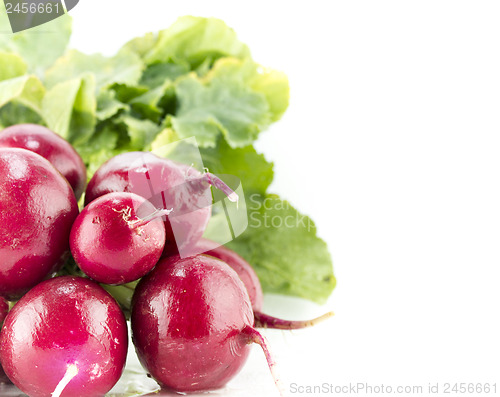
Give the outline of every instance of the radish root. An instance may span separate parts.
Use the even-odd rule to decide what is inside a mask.
[[[60,396],[66,387],[69,383],[78,373],[78,367],[74,364],[70,364],[67,368],[66,372],[64,376],[61,380],[56,387],[56,388],[52,394],[52,397],[60,397]]]
[[[331,317],[335,314],[331,311],[311,320],[299,321],[284,320],[263,313],[258,311],[254,311],[254,315],[255,319],[254,326],[260,328],[266,328],[287,330],[300,329],[313,326]]]
[[[247,343],[255,343],[259,345],[262,349],[266,358],[271,374],[281,396],[284,397],[285,395],[284,387],[278,374],[277,367],[276,363],[269,349],[267,340],[263,335],[253,328],[246,326],[242,331],[243,334],[247,335],[249,339]]]

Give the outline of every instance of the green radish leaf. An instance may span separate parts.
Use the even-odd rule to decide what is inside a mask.
[[[110,123],[102,123],[97,127],[96,131],[88,141],[75,145],[75,149],[78,151],[87,167],[87,174],[89,179],[102,164],[118,153],[115,149],[119,140],[120,132]]]
[[[301,214],[286,201],[275,195],[265,195],[253,194],[247,202],[249,221],[248,227],[245,232],[227,245],[247,260],[256,270],[265,292],[270,292],[301,297],[321,304],[325,303],[337,283],[333,273],[332,261],[325,242],[316,236],[316,227],[311,219]]]
[[[103,90],[97,98],[97,107],[96,116],[99,121],[103,121],[108,119],[118,114],[119,112],[128,110],[129,106],[117,100],[115,92],[111,90]]]
[[[158,36],[157,34],[150,32],[143,36],[137,37],[127,42],[122,48],[122,50],[132,52],[136,54],[142,58],[146,55],[153,49],[157,42]]]
[[[40,110],[42,99],[45,93],[45,90],[40,80],[36,77],[32,75],[24,75],[17,77],[1,81],[0,82],[0,108],[12,101],[18,102],[36,112],[40,112]]]
[[[179,77],[183,76],[189,72],[189,68],[184,65],[182,65],[171,63],[157,63],[148,66],[145,70],[141,78],[140,84],[148,87],[152,89],[162,85],[167,81],[175,81]]]
[[[207,75],[205,79],[211,81],[218,80],[225,84],[234,84],[238,82],[243,84],[255,92],[263,94],[265,97],[270,109],[272,121],[277,121],[283,114],[286,110],[289,104],[289,85],[287,76],[284,73],[267,68],[265,68],[248,58],[243,60],[232,58],[222,58],[215,63],[213,67]]]
[[[218,79],[205,85],[196,76],[191,75],[178,82],[176,89],[179,106],[175,117],[171,118],[173,128],[182,139],[195,136],[200,147],[215,147],[219,137],[222,133],[231,147],[242,147],[252,144],[261,130],[268,126],[271,120],[268,103],[262,94],[253,92],[243,85],[236,82],[232,84],[225,84]]]
[[[224,56],[231,56],[239,58],[245,58],[251,56],[248,47],[237,39],[236,33],[221,20],[213,18],[204,18],[189,16],[179,18],[170,28],[159,32],[157,39],[153,43],[153,38],[143,38],[139,45],[137,41],[132,47],[141,48],[146,64],[161,62],[171,62],[179,64],[189,64],[192,70],[208,60],[212,62]]]
[[[66,81],[58,84],[48,91],[43,99],[42,110],[43,115],[48,127],[75,145],[88,141],[89,137],[92,136],[96,123],[96,114],[95,79],[94,75],[89,73],[79,78]]]
[[[85,74],[89,73],[93,73],[96,83],[96,92],[103,88],[107,87],[114,83],[119,83],[132,85],[138,82],[142,74],[143,64],[139,57],[135,54],[127,51],[122,51],[111,57],[106,57],[100,54],[87,55],[75,50],[69,50],[63,57],[59,58],[51,68],[46,71],[45,78],[45,83],[49,88],[61,82],[80,77]]]
[[[241,180],[243,189],[247,197],[255,193],[264,194],[271,183],[274,175],[273,168],[273,163],[268,162],[262,154],[258,154],[256,150],[251,146],[233,149],[227,143],[224,139],[220,139],[216,148],[205,148],[201,149],[201,153],[204,166],[211,172],[217,174],[228,174],[236,176]]]
[[[23,59],[17,54],[0,51],[0,80],[6,80],[24,75],[27,73],[27,66]]]
[[[143,150],[144,148],[149,146],[161,129],[158,125],[148,120],[140,120],[128,115],[122,115],[114,122],[123,124],[129,136],[129,150]]]
[[[16,54],[20,56],[25,62],[28,67],[28,72],[33,73],[40,77],[42,77],[45,70],[58,58],[65,52],[70,39],[72,21],[70,16],[66,14],[42,25],[31,28],[27,30],[16,33],[11,33],[11,28],[5,8],[4,2],[0,2],[0,29],[2,33],[0,36],[0,50]]]

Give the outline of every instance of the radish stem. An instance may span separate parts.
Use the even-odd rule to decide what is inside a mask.
[[[52,394],[52,397],[60,397],[60,396],[66,387],[69,383],[78,373],[78,367],[74,364],[69,364],[67,368],[66,372],[64,376],[61,380],[56,387],[56,388]]]
[[[208,172],[203,175],[205,176],[209,184],[215,187],[223,192],[228,198],[231,202],[235,202],[238,203],[239,197],[236,192],[235,192],[218,177],[215,175],[209,172]]]
[[[281,396],[284,397],[284,388],[277,371],[276,363],[268,347],[268,343],[265,337],[260,333],[252,327],[247,326],[242,330],[242,334],[248,335],[248,343],[255,343],[259,345],[262,349],[266,358],[271,374]]]
[[[153,220],[164,216],[168,216],[173,210],[174,209],[158,209],[151,214],[143,218],[133,221],[130,222],[130,225],[134,228],[139,228],[146,225],[148,223]]]
[[[263,313],[258,311],[254,311],[254,315],[255,319],[254,326],[261,328],[267,328],[288,330],[305,328],[316,325],[316,324],[325,320],[333,316],[335,314],[332,312],[328,312],[316,318],[310,320],[300,321],[283,320]]]

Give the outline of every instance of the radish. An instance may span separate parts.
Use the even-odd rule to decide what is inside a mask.
[[[237,273],[247,289],[252,305],[255,320],[254,327],[258,327],[282,329],[299,329],[314,325],[334,315],[332,311],[312,320],[296,321],[284,320],[262,313],[263,299],[263,292],[257,275],[251,265],[235,252],[223,246],[209,240],[203,239],[197,245],[199,251],[223,261],[229,265]]]
[[[117,303],[102,287],[90,280],[78,277],[64,276],[45,281],[33,288],[18,301],[6,318],[0,337],[0,360],[6,374],[16,386],[31,397],[90,397],[102,396],[112,388],[121,376],[125,364],[128,344],[126,321]]]
[[[59,269],[69,254],[69,235],[72,224],[78,213],[77,202],[70,185],[54,167],[46,159],[28,150],[15,148],[0,148],[0,237],[0,295],[10,300],[15,300],[32,287]]]
[[[138,283],[133,297],[131,322],[133,342],[142,365],[161,386],[180,392],[188,392],[217,389],[222,387],[235,376],[245,363],[252,343],[257,343],[262,347],[275,381],[279,383],[274,372],[275,364],[269,352],[265,339],[252,326],[254,319],[250,301],[245,287],[234,270],[218,259],[204,255],[200,255],[181,259],[175,256],[161,260],[153,270]]]
[[[96,281],[108,284],[123,284],[139,279],[150,271],[158,261],[162,253],[165,243],[165,228],[161,215],[168,215],[169,211],[157,211],[153,205],[142,197],[132,193],[110,193],[96,199],[86,206],[76,219],[71,230],[70,239],[71,252],[77,264],[84,273]]]
[[[171,161],[146,152],[131,152],[118,155],[109,160],[98,169],[87,186],[85,197],[86,204],[107,193],[114,192],[131,192],[139,195],[149,200],[159,209],[172,210],[171,214],[165,219],[166,233],[165,256],[181,254],[191,249],[199,240],[204,232],[209,220],[211,213],[212,196],[210,186],[212,185],[224,191],[232,201],[237,200],[237,195],[215,176],[209,173],[202,174],[194,168]]]
[[[67,179],[71,186],[77,199],[79,199],[84,190],[86,182],[86,168],[80,156],[70,144],[61,137],[49,129],[40,125],[30,124],[19,124],[5,128],[0,134],[0,147],[6,147],[23,148],[34,152],[45,158]]]

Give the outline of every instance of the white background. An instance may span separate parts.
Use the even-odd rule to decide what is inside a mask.
[[[268,312],[301,319],[333,308],[337,316],[312,330],[291,333],[272,331],[266,333],[276,354],[286,388],[290,391],[290,384],[319,385],[324,382],[339,386],[360,382],[376,385],[423,385],[450,382],[495,382],[500,395],[500,188],[500,3],[493,1],[235,1],[142,0],[138,1],[82,0],[72,12],[74,23],[72,46],[86,52],[112,53],[130,38],[167,27],[179,16],[187,14],[220,17],[235,29],[260,63],[287,72],[291,87],[291,106],[282,120],[260,136],[258,147],[275,165],[276,174],[272,189],[316,221],[320,235],[329,243],[339,284],[325,308],[297,300],[268,297],[266,303]],[[249,364],[221,395],[277,395],[261,354],[255,346]]]

